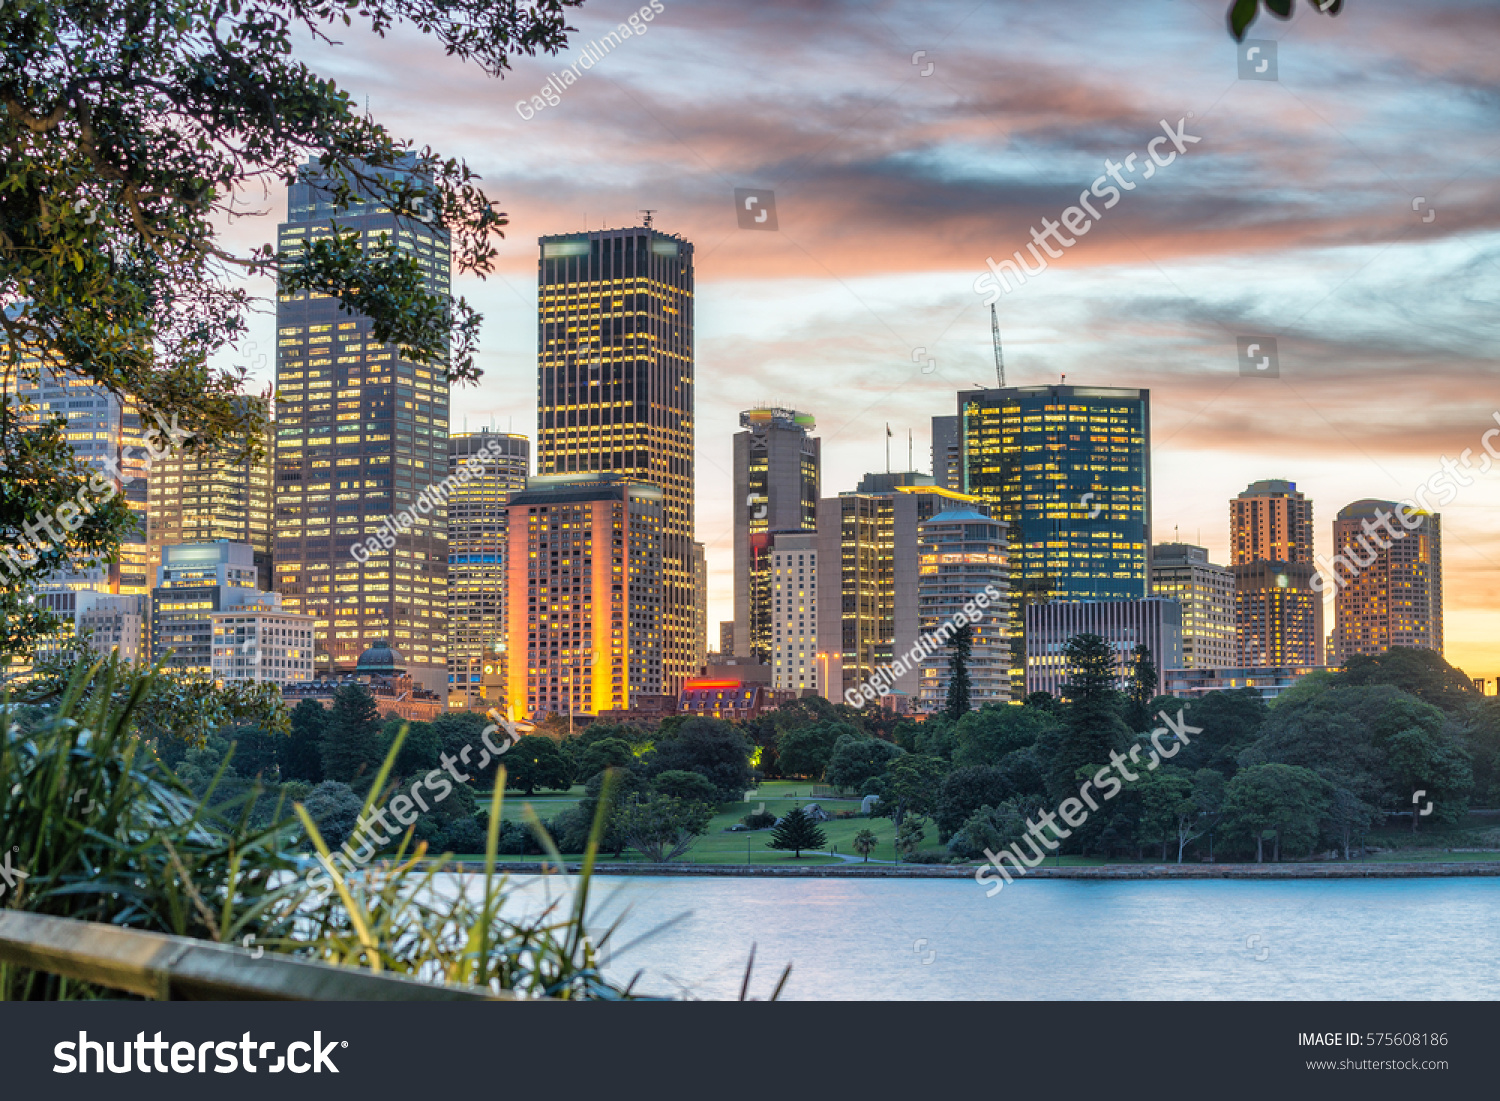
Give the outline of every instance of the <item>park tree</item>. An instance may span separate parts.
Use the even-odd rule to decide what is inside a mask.
[[[1238,755],[1256,741],[1269,714],[1266,702],[1254,688],[1243,688],[1207,693],[1190,701],[1178,701],[1157,708],[1153,726],[1160,724],[1163,710],[1167,717],[1190,723],[1199,729],[1174,757],[1174,766],[1190,771],[1209,767],[1230,777],[1238,769]]]
[[[1144,844],[1161,843],[1161,860],[1168,859],[1168,846],[1175,843],[1177,863],[1181,864],[1185,846],[1204,832],[1199,825],[1200,810],[1193,798],[1193,784],[1189,776],[1172,767],[1143,773],[1134,790],[1140,806],[1137,839]]]
[[[1394,647],[1378,655],[1356,655],[1349,658],[1343,670],[1332,678],[1334,687],[1390,685],[1449,713],[1464,713],[1484,698],[1464,672],[1444,660],[1440,654],[1432,650],[1406,647]]]
[[[669,862],[686,853],[707,830],[715,808],[711,803],[684,799],[671,795],[658,793],[642,797],[634,796],[616,810],[613,825],[626,845],[641,853],[648,860],[655,863]]]
[[[1069,670],[1065,693],[1066,703],[1061,731],[1054,743],[1049,772],[1049,786],[1058,802],[1077,790],[1077,778],[1081,770],[1098,768],[1109,762],[1110,752],[1125,749],[1131,734],[1121,717],[1121,695],[1116,689],[1116,658],[1109,644],[1101,636],[1085,633],[1071,637],[1062,650]]]
[[[824,848],[827,844],[826,835],[801,807],[795,807],[784,815],[773,831],[766,847],[777,850],[794,852],[794,859],[799,859],[802,849],[815,850]]]
[[[970,710],[971,682],[969,667],[972,651],[973,627],[965,622],[955,630],[949,642],[949,677],[944,712],[951,721],[957,721]]]
[[[340,686],[335,693],[320,748],[324,779],[352,785],[361,780],[372,780],[381,762],[379,738],[381,722],[375,698],[366,687],[355,681]]]
[[[652,787],[658,794],[675,798],[687,803],[701,803],[713,806],[719,802],[717,788],[701,773],[685,770],[669,770],[658,774],[652,780]]]
[[[353,834],[357,824],[362,801],[347,784],[335,781],[324,781],[314,788],[304,802],[304,806],[318,828],[319,832],[331,850],[339,849]]]
[[[777,739],[777,759],[783,776],[798,776],[815,780],[823,778],[832,757],[834,746],[844,736],[862,737],[862,732],[856,727],[846,723],[828,722],[795,726],[781,732]]]
[[[636,760],[631,744],[619,737],[607,737],[592,742],[579,748],[575,757],[577,778],[586,779],[608,768],[626,768],[635,764]]]
[[[1310,850],[1318,838],[1320,821],[1324,818],[1332,796],[1333,786],[1311,769],[1273,762],[1245,768],[1226,784],[1224,799],[1225,824],[1229,831],[1241,837],[1255,840],[1257,864],[1264,861],[1264,834],[1272,832],[1274,845],[1273,860],[1279,861],[1283,843],[1296,851]]]
[[[671,770],[686,770],[702,774],[716,788],[719,802],[739,801],[754,783],[755,775],[750,765],[751,747],[741,732],[728,722],[701,717],[693,717],[669,733],[658,737],[644,765],[652,776]]]
[[[949,839],[947,844],[950,854],[964,860],[986,859],[986,851],[997,853],[1013,844],[1019,844],[1027,835],[1027,812],[1018,801],[1007,799],[993,806],[985,805],[977,808]],[[1036,843],[1031,843],[1029,848],[1036,850]]]
[[[328,726],[330,714],[318,701],[304,699],[290,713],[290,734],[278,744],[278,759],[282,780],[300,780],[317,785],[323,780],[321,745]]]
[[[939,840],[945,842],[981,807],[998,805],[1013,793],[1004,774],[998,767],[991,766],[970,766],[955,768],[942,779],[932,816],[939,830]]]
[[[875,833],[866,827],[857,832],[852,840],[852,845],[855,851],[863,857],[863,862],[868,862],[870,854],[878,847],[878,839]]]
[[[1030,707],[986,705],[961,717],[954,728],[952,760],[955,767],[996,765],[1012,751],[1032,746],[1057,728],[1057,722],[1049,713]]]
[[[1158,669],[1149,648],[1143,644],[1138,644],[1132,653],[1131,670],[1127,691],[1126,718],[1133,732],[1139,733],[1151,730],[1153,711],[1151,705],[1157,695],[1158,683]]]
[[[558,790],[566,788],[572,782],[571,769],[557,742],[550,738],[537,735],[528,735],[520,738],[515,745],[501,760],[507,772],[506,787],[511,790],[519,790],[530,797],[539,788]]]
[[[1366,833],[1382,817],[1378,809],[1369,805],[1348,789],[1340,787],[1334,790],[1328,806],[1326,824],[1327,832],[1343,852],[1345,861],[1351,859],[1351,848],[1357,839],[1361,842]]]
[[[948,770],[945,762],[937,758],[916,754],[907,754],[893,760],[887,769],[881,796],[875,810],[877,816],[890,818],[898,833],[905,817],[910,814],[924,816],[932,814],[939,797],[942,781]]]
[[[856,790],[867,780],[884,773],[890,761],[902,754],[903,750],[891,743],[877,738],[871,738],[852,731],[840,736],[835,744],[826,769],[826,781],[837,789]]]
[[[211,369],[209,358],[243,340],[253,278],[274,277],[282,294],[310,290],[372,320],[374,340],[400,345],[407,359],[444,370],[450,382],[476,379],[475,350],[481,317],[464,301],[431,289],[417,259],[391,247],[336,236],[283,250],[272,242],[244,247],[247,221],[269,188],[299,180],[304,163],[329,182],[328,199],[337,213],[369,198],[404,222],[449,232],[457,270],[482,275],[493,267],[495,235],[507,222],[463,163],[411,145],[377,123],[347,91],[293,55],[304,34],[336,47],[332,28],[357,27],[382,36],[400,24],[433,38],[450,54],[499,76],[515,54],[554,53],[566,43],[566,13],[582,0],[513,4],[458,0],[435,5],[403,0],[373,0],[356,8],[329,0],[237,0],[231,2],[62,1],[0,5],[0,104],[0,303],[0,357],[5,375],[35,374],[39,363],[100,385],[139,408],[142,422],[194,452],[243,458],[264,453],[270,396],[245,393],[247,368]],[[34,429],[12,402],[0,406],[0,464],[6,471],[0,502],[0,544],[23,548],[24,568],[0,579],[0,654],[26,653],[57,621],[24,598],[33,583],[55,568],[110,557],[133,520],[121,494],[101,495],[93,467],[74,460],[57,417]],[[33,543],[20,525],[75,499],[99,502],[77,529]]]

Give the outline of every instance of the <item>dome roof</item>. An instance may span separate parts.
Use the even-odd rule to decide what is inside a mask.
[[[370,673],[398,671],[405,671],[405,661],[398,651],[393,648],[385,638],[374,642],[358,658],[356,668],[358,672]]]

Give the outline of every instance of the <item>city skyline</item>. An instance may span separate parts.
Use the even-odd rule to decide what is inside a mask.
[[[926,470],[931,415],[952,413],[952,394],[994,377],[987,312],[971,288],[986,256],[1005,257],[1086,187],[1106,158],[1120,159],[1192,109],[1202,143],[1130,195],[1062,259],[998,302],[1011,385],[1069,383],[1150,388],[1153,400],[1153,541],[1204,545],[1215,563],[1230,560],[1222,501],[1255,480],[1295,480],[1326,519],[1352,499],[1402,499],[1494,424],[1474,396],[1493,375],[1478,314],[1456,287],[1488,284],[1493,203],[1463,172],[1486,120],[1456,107],[1462,87],[1491,80],[1473,9],[1444,4],[1445,29],[1410,33],[1419,15],[1380,10],[1320,23],[1311,12],[1255,30],[1281,42],[1281,82],[1238,81],[1220,17],[1193,10],[1153,12],[1149,51],[1130,17],[1090,4],[1070,44],[1049,40],[1047,20],[1012,5],[999,14],[935,5],[925,27],[898,11],[865,28],[850,12],[785,12],[777,34],[844,42],[821,55],[840,70],[846,103],[817,85],[807,44],[779,57],[768,30],[718,4],[672,9],[570,88],[562,104],[523,122],[509,106],[572,57],[521,59],[501,86],[444,65],[439,49],[403,38],[307,52],[394,125],[469,154],[512,218],[493,278],[455,283],[487,312],[479,363],[489,372],[478,390],[454,388],[453,417],[526,424],[533,408],[536,235],[638,223],[637,207],[658,207],[655,224],[697,242],[697,470],[704,485],[727,483],[736,415],[763,403],[805,408],[819,418],[826,494],[884,468],[884,422],[913,431],[919,469]],[[1485,627],[1500,605],[1494,542],[1500,479],[1490,474],[1442,505],[1448,593],[1446,656],[1476,676],[1493,675],[1500,653]],[[700,492],[696,536],[708,546],[711,621],[731,616],[730,503]],[[662,62],[700,49],[710,59],[741,52],[789,90],[783,102],[751,94],[737,68],[684,102],[676,93],[703,74],[701,61],[674,77]],[[732,188],[760,185],[776,190],[778,233],[741,231],[733,220]],[[1235,339],[1269,332],[1279,338],[1280,380],[1238,376]],[[1318,74],[1351,69],[1419,72],[1430,87],[1385,81],[1368,96]],[[637,141],[600,163],[591,151],[608,120],[634,128]],[[581,43],[615,20],[599,8],[575,16]],[[1393,150],[1419,138],[1430,155],[1417,165]],[[1317,523],[1316,551],[1332,554],[1331,524]],[[267,231],[242,219],[230,235],[264,240]],[[937,67],[925,80],[909,56],[920,48]],[[1154,70],[1164,50],[1181,64],[1171,77]],[[1430,223],[1411,208],[1416,195],[1438,212]],[[1003,22],[1007,41],[978,43]]]

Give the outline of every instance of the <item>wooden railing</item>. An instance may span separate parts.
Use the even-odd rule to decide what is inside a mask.
[[[281,954],[261,952],[189,938],[125,929],[93,922],[0,909],[0,962],[161,1000],[365,1000],[464,1001],[509,998],[476,988],[434,984],[350,967],[341,967]]]

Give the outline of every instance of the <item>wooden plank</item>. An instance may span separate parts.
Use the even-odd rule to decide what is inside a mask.
[[[245,949],[195,939],[119,928],[92,922],[13,911],[0,911],[0,961],[157,999],[344,1000],[515,1000],[509,992],[498,995],[477,988],[441,985],[350,967],[340,967],[287,955],[266,953],[257,958]]]

